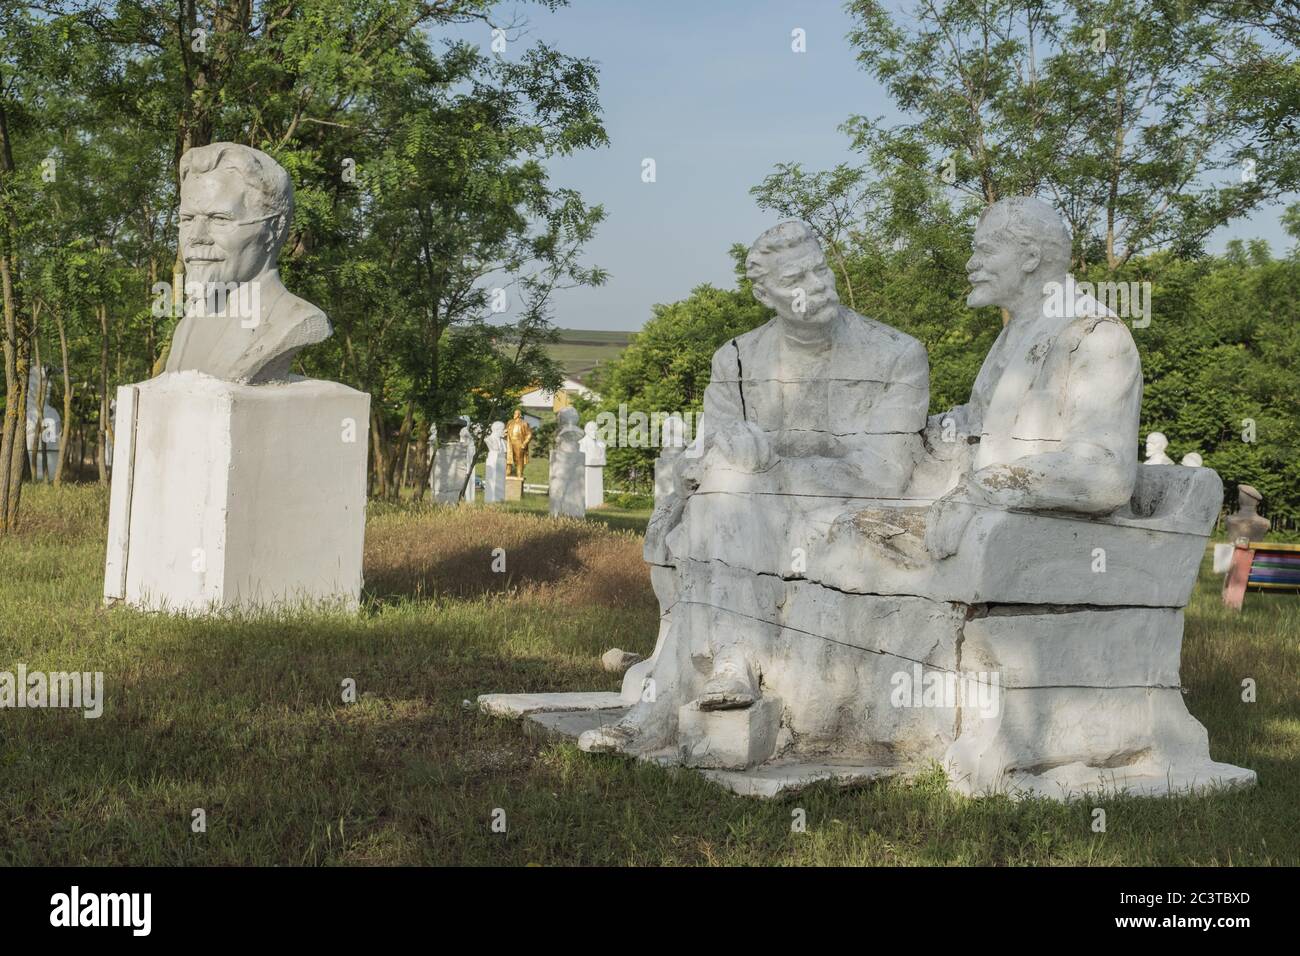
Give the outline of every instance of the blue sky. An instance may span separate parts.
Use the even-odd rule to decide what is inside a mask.
[[[600,99],[611,146],[551,162],[553,182],[578,189],[589,203],[603,203],[608,214],[586,258],[612,272],[605,287],[563,291],[556,296],[555,323],[564,328],[635,330],[648,321],[653,303],[677,301],[702,281],[730,287],[734,278],[728,250],[733,242],[749,243],[777,218],[758,208],[748,191],[781,162],[799,162],[813,171],[856,159],[838,126],[853,113],[899,118],[881,87],[860,68],[845,37],[852,23],[839,0],[576,0],[552,14],[526,3],[516,9],[527,22],[526,34],[512,42],[504,55],[511,57],[541,39],[568,54],[593,58],[600,66]],[[1232,236],[1262,236],[1278,251],[1290,244],[1278,222],[1282,206],[1275,206],[1222,230],[1209,245],[1218,250]],[[474,25],[456,33],[487,47],[491,39],[486,26]],[[797,27],[807,32],[807,53],[791,52],[791,31]],[[646,156],[656,160],[657,182],[641,182],[641,163]]]

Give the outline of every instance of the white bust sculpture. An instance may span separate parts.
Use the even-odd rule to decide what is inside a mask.
[[[1188,467],[1204,467],[1203,457],[1198,452],[1188,452],[1180,461],[1180,465]]]
[[[505,501],[506,458],[508,453],[504,422],[497,421],[492,423],[489,433],[485,440],[487,451],[484,469],[485,475],[484,501],[488,504]]]
[[[224,142],[190,149],[180,159],[180,247],[186,270],[186,315],[176,327],[166,365],[166,371],[196,370],[224,380],[255,384],[286,379],[293,359],[303,347],[325,340],[333,330],[323,311],[286,291],[278,272],[278,254],[289,232],[293,211],[293,184],[287,172],[265,152],[243,145]]]
[[[578,413],[573,407],[564,407],[557,412],[557,429],[550,457],[549,480],[549,511],[554,516],[584,517],[585,513],[585,460],[580,445],[584,433],[578,426]]]
[[[1162,432],[1152,432],[1147,435],[1146,442],[1144,464],[1155,465],[1153,464],[1170,465],[1174,464],[1172,458],[1166,453],[1169,443],[1168,439]]]

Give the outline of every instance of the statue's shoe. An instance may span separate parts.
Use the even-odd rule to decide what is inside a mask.
[[[582,732],[578,739],[578,746],[582,751],[590,753],[628,753],[637,737],[636,733],[630,728],[622,724],[611,724]]]
[[[758,696],[748,681],[731,673],[715,675],[707,681],[700,697],[696,700],[695,705],[700,711],[710,711],[740,709],[746,708],[754,704]]]

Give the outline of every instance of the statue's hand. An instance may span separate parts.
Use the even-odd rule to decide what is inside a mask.
[[[756,473],[768,470],[776,460],[770,441],[762,430],[750,422],[742,421],[727,429],[720,430],[714,434],[714,447],[730,467],[738,471]]]
[[[926,550],[936,559],[942,559],[956,553],[967,526],[976,513],[976,508],[968,499],[967,490],[962,484],[934,502],[927,511],[925,541]]]

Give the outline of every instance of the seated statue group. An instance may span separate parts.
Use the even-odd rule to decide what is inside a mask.
[[[745,262],[755,295],[776,317],[717,349],[697,435],[673,464],[673,491],[657,503],[644,546],[663,619],[654,655],[629,670],[617,695],[487,695],[482,706],[496,713],[582,712],[580,748],[699,768],[737,792],[769,794],[824,778],[856,780],[911,773],[939,763],[960,792],[1071,797],[1106,789],[1152,795],[1253,783],[1254,772],[1210,760],[1207,732],[1184,706],[1179,672],[1184,610],[1222,499],[1222,483],[1211,469],[1138,464],[1141,362],[1128,325],[1087,294],[1061,301],[1059,289],[1072,289],[1070,232],[1052,207],[1020,196],[989,205],[974,233],[968,306],[1000,306],[1009,317],[978,373],[968,403],[931,416],[926,350],[909,335],[844,307],[816,235],[804,222],[783,222],[758,237]]]

